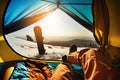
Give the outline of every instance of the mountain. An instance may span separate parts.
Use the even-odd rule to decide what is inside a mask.
[[[74,40],[64,41],[55,41],[45,42],[43,43],[48,44],[58,46],[62,46],[69,47],[74,44],[75,45],[77,45],[79,47],[98,47],[97,43],[95,41],[91,40],[77,39],[72,39]]]
[[[63,41],[62,39],[61,41],[57,41],[57,40],[43,41],[44,42],[44,44],[54,45],[54,46],[64,46],[64,47],[69,47],[74,44],[74,45],[77,45],[78,47],[98,47],[98,44],[94,40],[86,40],[86,39],[72,39],[72,40]],[[20,39],[28,40],[28,41],[36,42],[36,40],[34,39],[34,37],[33,38],[29,35],[30,38],[32,38],[32,40],[29,40],[27,39],[27,37],[26,38],[25,37],[16,37],[16,38],[20,38]],[[26,35],[27,36],[27,35]]]

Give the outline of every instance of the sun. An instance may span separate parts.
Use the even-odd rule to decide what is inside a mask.
[[[46,24],[54,25],[59,22],[59,18],[60,19],[58,14],[54,12],[54,13],[49,14],[48,16],[43,19],[47,19],[44,21],[48,23]]]
[[[57,10],[47,16],[39,22],[40,27],[41,26],[43,33],[44,31],[43,35],[48,36],[57,36],[61,34],[62,27],[61,23],[62,19],[61,15],[62,16],[60,13],[60,10]]]

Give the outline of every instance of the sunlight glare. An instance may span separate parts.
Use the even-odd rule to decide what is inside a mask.
[[[57,10],[47,16],[39,22],[39,25],[42,27],[43,33],[44,31],[43,35],[48,36],[55,36],[59,35],[59,36],[63,34],[61,32],[63,28],[61,23],[62,21],[63,15],[60,14],[60,10]]]
[[[36,25],[38,25],[42,28],[43,36],[46,37],[61,37],[59,36],[64,37],[89,37],[93,34],[92,33],[83,27],[81,26],[83,25],[81,25],[74,20],[65,13],[59,9],[56,10],[41,20],[36,23]]]

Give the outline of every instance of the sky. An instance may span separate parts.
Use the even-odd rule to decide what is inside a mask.
[[[36,26],[40,26],[42,29],[42,33],[44,37],[44,38],[49,40],[54,38],[55,41],[55,39],[58,40],[65,40],[66,37],[66,39],[68,38],[72,38],[70,39],[75,38],[91,38],[92,40],[93,36],[92,32],[91,32],[78,23],[70,17],[64,12],[59,9],[56,9],[56,10],[41,20],[40,20],[37,22],[25,28],[18,31],[12,33],[12,35],[16,36],[20,36],[18,37],[28,35],[34,36],[33,28]]]

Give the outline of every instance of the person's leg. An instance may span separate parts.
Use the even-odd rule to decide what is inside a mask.
[[[51,80],[73,80],[73,68],[72,64],[68,62],[67,57],[65,54],[63,57],[62,55],[62,59],[63,63],[59,64],[55,70],[55,71],[52,76]],[[70,48],[69,52],[71,53],[72,52],[77,51],[77,46],[76,45],[72,45]]]
[[[51,80],[73,80],[73,68],[71,64],[66,62],[62,62],[64,63],[59,64],[55,70],[51,78]]]

